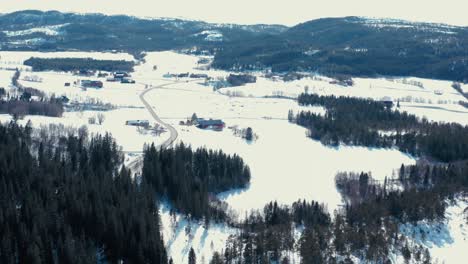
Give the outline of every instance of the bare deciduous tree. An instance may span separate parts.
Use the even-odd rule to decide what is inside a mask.
[[[98,124],[101,125],[102,125],[102,124],[105,120],[105,115],[101,113],[98,113],[97,116]]]

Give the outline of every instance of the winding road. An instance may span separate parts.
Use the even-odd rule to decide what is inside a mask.
[[[174,143],[178,136],[178,132],[177,131],[174,127],[160,119],[160,118],[157,114],[152,106],[146,101],[145,96],[147,93],[155,89],[162,88],[176,83],[178,82],[171,82],[173,83],[168,83],[156,86],[149,86],[151,87],[146,89],[139,95],[140,99],[155,121],[161,125],[170,132],[170,137],[162,143],[160,144],[160,148],[163,149],[170,147]]]
[[[174,85],[172,84],[180,83],[180,81],[176,81],[167,83],[155,86],[145,83],[139,83],[149,87],[142,92],[139,96],[140,99],[143,104],[155,121],[169,131],[170,135],[168,139],[167,139],[159,145],[160,149],[165,149],[171,147],[178,137],[178,133],[176,129],[171,125],[163,121],[157,114],[153,107],[146,101],[145,96],[147,93],[156,89],[163,89],[167,86]],[[140,156],[126,166],[132,170],[132,171],[137,172],[141,171],[142,167],[142,156]],[[197,79],[192,81],[198,81]]]

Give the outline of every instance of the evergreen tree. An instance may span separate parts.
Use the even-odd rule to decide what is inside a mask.
[[[196,255],[194,250],[192,249],[194,248],[190,248],[189,254],[188,257],[188,264],[196,264]]]

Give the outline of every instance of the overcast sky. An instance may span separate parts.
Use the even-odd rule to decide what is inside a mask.
[[[434,22],[468,26],[468,0],[341,0],[209,0],[78,0],[0,0],[0,12],[5,13],[26,9],[55,10],[80,13],[89,12],[111,14],[124,14],[151,17],[173,17],[202,20],[210,22],[250,24],[260,23],[294,25],[309,20],[323,17],[360,16],[407,19],[408,20]]]

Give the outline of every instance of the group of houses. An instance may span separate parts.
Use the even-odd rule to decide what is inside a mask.
[[[167,73],[162,76],[165,78],[185,78],[202,79],[209,79],[209,77],[207,74],[201,73],[190,73],[186,72],[188,73]]]
[[[131,79],[131,75],[129,73],[125,72],[115,72],[112,77],[107,78],[106,81],[111,82],[117,82],[131,84],[135,83],[135,80]]]
[[[125,72],[117,72],[110,74],[113,75],[109,77],[108,78],[109,74],[104,72],[99,72],[97,75],[98,78],[102,78],[107,77],[106,81],[111,82],[117,82],[129,84],[134,84],[135,80],[131,79],[131,77],[129,73]],[[78,86],[84,89],[90,88],[99,89],[103,88],[104,86],[103,82],[99,80],[78,80],[74,82],[74,85]],[[81,76],[87,76],[85,77],[95,76],[95,72],[85,71],[79,71],[77,74]],[[67,82],[63,85],[67,87],[71,86],[72,85],[68,82]]]

